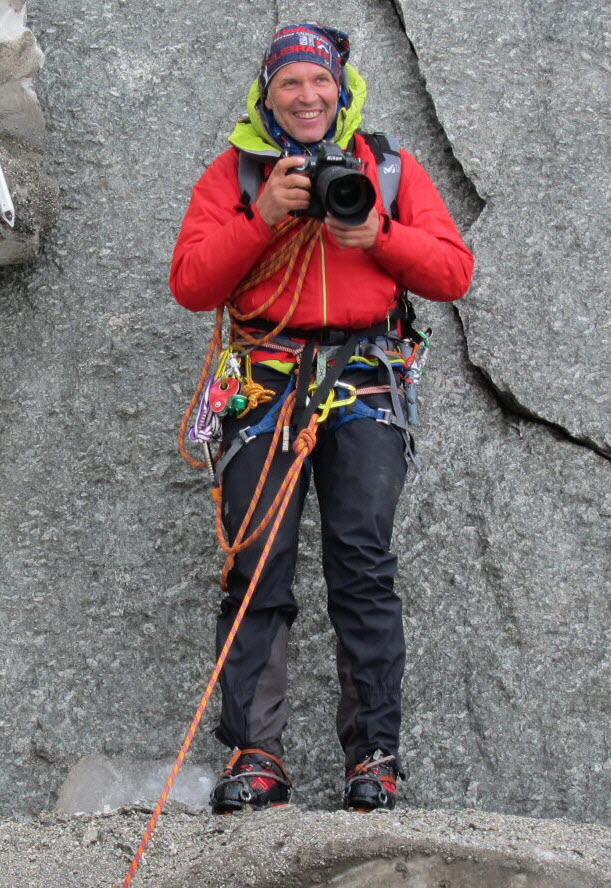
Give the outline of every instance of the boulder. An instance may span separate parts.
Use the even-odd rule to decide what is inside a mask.
[[[25,27],[26,5],[18,0],[0,0],[0,164],[10,197],[14,213],[9,224],[0,217],[0,266],[17,264],[33,260],[39,252],[41,231],[51,227],[57,220],[59,191],[57,183],[44,172],[42,151],[45,131],[45,124],[41,108],[33,88],[33,81],[43,63],[44,56],[32,31]]]

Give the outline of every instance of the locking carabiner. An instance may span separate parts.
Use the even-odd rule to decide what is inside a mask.
[[[322,423],[328,418],[331,410],[353,404],[356,400],[357,395],[355,386],[338,380],[334,385],[326,399],[318,408],[321,412],[316,423]],[[337,397],[337,390],[347,390],[348,396],[343,398]],[[311,386],[312,396],[315,396],[316,386]]]

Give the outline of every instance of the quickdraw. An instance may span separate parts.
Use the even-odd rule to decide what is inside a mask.
[[[406,373],[404,380],[405,399],[408,423],[412,425],[418,424],[417,393],[417,387],[420,383],[429,352],[432,329],[428,327],[425,332],[417,331],[421,339],[414,343],[410,357],[406,361]]]

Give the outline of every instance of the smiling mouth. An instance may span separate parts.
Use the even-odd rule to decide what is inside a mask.
[[[305,120],[309,120],[314,119],[320,115],[323,112],[319,110],[317,111],[298,111],[293,113],[298,119]]]

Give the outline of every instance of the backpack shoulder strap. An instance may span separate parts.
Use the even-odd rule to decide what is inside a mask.
[[[363,137],[374,154],[378,168],[378,179],[383,203],[391,218],[396,219],[398,215],[397,195],[398,195],[401,173],[400,142],[395,138],[380,132],[369,133],[361,132],[359,134]]]
[[[245,206],[249,206],[257,197],[262,180],[262,165],[260,161],[252,155],[240,150],[239,152],[238,179],[240,191],[240,199]]]

